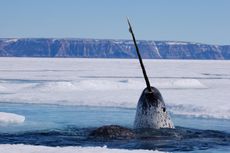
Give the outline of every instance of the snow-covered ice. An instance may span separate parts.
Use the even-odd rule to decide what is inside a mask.
[[[106,147],[53,147],[41,146],[37,146],[18,144],[20,145],[0,145],[0,152],[3,153],[42,153],[93,153],[91,152],[98,153],[164,153],[159,151],[145,150],[134,150],[116,149],[109,149]]]
[[[137,59],[80,59],[76,58],[72,59],[60,58],[0,58],[0,101],[12,103],[34,103],[68,105],[106,106],[135,108],[140,95],[145,85],[142,73]],[[183,115],[217,118],[230,119],[230,105],[229,101],[230,97],[229,90],[230,92],[230,61],[182,60],[144,60],[149,78],[152,86],[159,88],[171,113]]]
[[[0,124],[3,123],[8,123],[6,124],[14,123],[18,123],[16,124],[23,123],[25,121],[25,117],[24,116],[12,113],[0,112]]]
[[[5,42],[9,43],[13,42],[17,42],[19,40],[15,38],[8,38],[10,39],[5,39]]]

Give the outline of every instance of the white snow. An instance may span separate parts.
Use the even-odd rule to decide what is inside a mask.
[[[67,81],[53,82],[37,83],[26,88],[30,89],[42,91],[53,91],[57,92],[58,91],[63,92],[67,92],[75,90],[77,92],[78,90],[83,91],[95,91],[102,90],[106,91],[111,90],[126,90],[143,89],[145,86],[145,82],[142,80],[139,81],[131,79],[117,80],[118,81],[110,80],[102,80],[88,79],[90,80],[72,81]],[[193,88],[191,89],[200,88],[207,88],[201,82],[195,79],[175,79],[169,80],[171,79],[163,80],[156,80],[158,81],[154,84],[159,88],[166,89],[172,88],[173,89],[186,89]]]
[[[57,58],[53,59],[49,58],[0,58],[0,102],[39,103],[66,105],[80,105],[124,107],[135,108],[140,95],[145,86],[145,84],[140,66],[137,59],[83,59],[73,58],[75,59]],[[230,105],[229,101],[230,97],[230,61],[180,60],[143,60],[152,86],[157,87],[161,92],[166,103],[169,107],[169,111],[175,114],[184,115],[189,115],[205,117],[230,119]]]
[[[55,147],[39,146],[25,145],[21,144],[15,145],[11,145],[5,144],[7,145],[0,145],[0,152],[3,153],[93,153],[91,152],[96,153],[163,153],[159,151],[145,150],[134,150],[116,149],[109,149],[106,147]]]
[[[6,89],[4,86],[0,85],[0,92],[4,92]]]
[[[167,41],[166,44],[171,45],[188,45],[188,42],[174,41]]]
[[[9,43],[13,42],[17,42],[19,40],[15,38],[11,38],[13,39],[6,39],[5,42]]]
[[[1,112],[0,113],[0,123],[8,123],[6,124],[18,123],[16,124],[23,123],[25,121],[25,117],[21,115],[11,113]]]

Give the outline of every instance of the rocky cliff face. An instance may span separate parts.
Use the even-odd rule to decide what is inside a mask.
[[[12,57],[74,57],[97,58],[136,58],[136,52],[132,40],[109,40],[87,39],[0,39],[0,56]],[[230,45],[228,46],[209,45],[196,43],[183,42],[171,41],[138,41],[138,45],[141,52],[143,58],[160,59],[230,59]]]

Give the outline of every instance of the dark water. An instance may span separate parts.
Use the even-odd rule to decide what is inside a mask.
[[[26,121],[22,124],[10,124],[0,125],[0,144],[27,144],[34,145],[57,146],[102,146],[106,145],[109,148],[140,149],[146,149],[175,152],[200,151],[214,151],[219,149],[226,150],[230,148],[230,124],[229,120],[206,119],[172,115],[172,118],[176,125],[176,129],[170,129],[150,130],[146,129],[141,131],[132,131],[136,134],[136,138],[124,138],[114,139],[89,137],[89,134],[98,127],[104,125],[117,124],[131,129],[135,113],[135,109],[104,107],[69,106],[47,105],[17,104],[13,104],[1,103],[0,107],[0,111],[15,113],[26,116]]]
[[[70,127],[63,129],[55,129],[36,131],[8,134],[0,134],[0,144],[27,144],[34,145],[57,146],[103,146],[105,145],[110,148],[135,149],[148,149],[166,151],[185,151],[204,150],[212,148],[220,148],[226,146],[230,146],[230,134],[223,132],[211,130],[201,130],[193,129],[178,127],[175,129],[147,130],[139,132],[136,138],[121,138],[117,139],[115,138],[111,139],[107,138],[97,138],[89,137],[89,134],[96,128],[81,128]]]

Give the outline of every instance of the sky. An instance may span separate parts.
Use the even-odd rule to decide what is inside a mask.
[[[132,39],[128,31],[128,26],[126,20],[127,15],[130,20],[137,40],[169,40],[197,42],[211,44],[230,45],[230,0],[0,0],[0,38],[85,38],[108,39]]]

